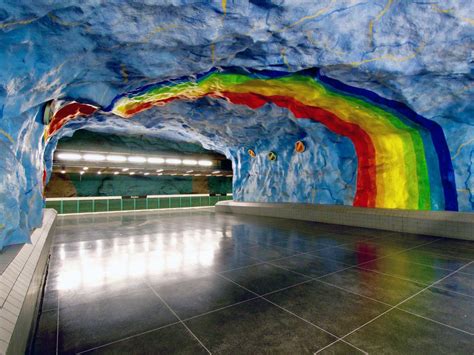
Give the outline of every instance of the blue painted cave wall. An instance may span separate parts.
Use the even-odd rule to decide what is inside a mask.
[[[0,4],[0,153],[0,246],[28,241],[31,230],[41,224],[43,169],[51,169],[51,157],[58,139],[83,128],[106,133],[142,135],[153,135],[164,139],[194,143],[226,155],[234,164],[234,192],[239,200],[350,204],[354,196],[356,164],[354,149],[350,142],[311,122],[295,122],[287,112],[270,105],[256,111],[205,98],[196,102],[181,102],[142,113],[131,120],[117,120],[107,114],[71,122],[45,146],[43,135],[42,111],[45,103],[56,98],[70,98],[107,106],[116,95],[148,83],[203,72],[214,66],[233,66],[291,71],[318,67],[326,75],[351,85],[371,90],[385,97],[401,101],[420,114],[439,123],[445,133],[454,167],[460,211],[474,210],[474,107],[473,62],[474,29],[472,25],[473,3],[469,0],[436,2],[386,1],[271,1],[227,2],[224,10],[222,1],[202,2],[180,1],[151,3],[115,0],[100,2],[89,0],[73,3],[62,0],[14,1],[6,0]],[[296,138],[305,139],[309,154],[294,154],[293,145]],[[270,149],[278,153],[277,162],[265,160],[266,154]],[[245,152],[248,147],[254,147],[258,157],[252,161]]]

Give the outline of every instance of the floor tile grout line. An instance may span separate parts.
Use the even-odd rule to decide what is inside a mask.
[[[442,254],[441,253],[437,253],[435,250],[434,252],[432,251],[426,250],[425,252],[432,254],[436,256],[447,256]],[[470,262],[474,261],[473,259],[461,257],[457,257],[468,262]],[[441,238],[439,239],[433,242],[433,243],[438,241],[440,240],[447,239],[445,238]],[[413,248],[411,249],[414,249],[422,246],[424,245],[420,245]],[[429,244],[431,244],[430,242]]]
[[[388,255],[382,257],[374,259],[361,264],[349,266],[346,268],[329,273],[315,278],[311,277],[310,280],[289,286],[285,288],[267,293],[261,296],[265,299],[263,296],[279,292],[283,290],[298,286],[302,284],[314,281],[323,282],[320,279],[330,275],[350,269],[354,268],[358,268],[358,266],[378,260],[389,257]],[[283,267],[272,263],[272,262],[277,260],[271,260],[269,261],[264,261],[263,264],[268,264],[273,266],[302,276],[309,277],[309,275],[304,274],[291,270],[287,269]],[[390,307],[394,307],[392,305],[367,297],[363,295],[358,295],[386,305]],[[466,332],[462,330],[427,318],[427,319],[445,326],[464,332]],[[405,250],[389,255],[394,255],[412,249],[410,248]],[[355,293],[343,289],[334,285],[330,285],[343,290],[355,294]],[[430,244],[435,242],[436,240],[425,243],[424,245]],[[416,313],[412,315],[418,316]],[[342,338],[341,340],[346,343]],[[318,259],[323,259],[322,257]],[[386,276],[391,276],[390,274]],[[242,286],[236,283],[237,285]],[[226,276],[220,275],[224,277]],[[458,272],[459,270],[455,271]]]
[[[148,286],[153,292],[165,305],[174,315],[180,322],[188,331],[199,343],[209,354],[213,354],[191,330],[183,321],[179,316],[159,294],[154,288],[152,288],[154,287],[147,282],[146,283]]]
[[[181,323],[178,319],[178,321],[155,328],[142,332],[135,334],[106,343],[77,353],[78,354],[82,354],[90,352],[94,350],[103,348],[117,343],[131,339],[137,337],[159,330],[176,325],[181,324]]]
[[[407,261],[407,262],[418,265],[423,266],[432,267],[436,269],[444,270],[448,271],[452,271],[452,269],[449,269],[437,266],[428,265],[427,263],[423,263],[412,261]],[[466,262],[463,263],[467,263],[471,261],[466,259],[465,259],[461,259]],[[389,258],[392,256],[388,256]],[[435,254],[434,256],[436,256]]]
[[[353,241],[349,242],[348,242],[335,245],[327,245],[323,243],[324,248],[317,249],[307,252],[301,252],[304,253],[309,253],[323,250],[337,247],[349,244],[353,243],[351,242]],[[270,246],[278,247],[287,250],[294,250],[293,248],[281,246],[275,243],[270,243],[269,242]],[[360,242],[369,241],[373,239],[374,238],[364,238],[360,240],[357,240]],[[253,247],[258,246],[268,246],[265,244],[261,244],[257,242],[256,243],[258,244]],[[335,235],[338,233],[331,233],[327,235],[324,235],[330,237],[331,235]]]
[[[57,307],[56,332],[56,355],[60,354],[59,353],[59,332],[60,310],[60,304],[59,293],[57,296]]]
[[[340,262],[339,263],[343,265],[347,265],[347,267],[321,276],[316,277],[312,277],[308,275],[304,274],[288,269],[276,264],[272,264],[272,262],[276,261],[281,259],[267,261],[263,261],[262,264],[268,264],[281,269],[310,278],[310,280],[318,280],[321,278],[347,270],[354,268],[358,268],[360,264],[361,265],[385,258],[388,256],[384,256],[382,257],[373,259],[363,263],[355,265],[351,265]],[[269,292],[264,295],[278,292],[286,289],[294,287],[307,282],[302,282],[297,284],[286,287],[282,289]],[[335,261],[335,260],[319,257],[311,254],[312,256],[322,260],[330,260]],[[390,274],[386,276],[391,276]]]
[[[398,307],[402,304],[415,297],[429,288],[434,285],[440,282],[454,274],[472,263],[472,262],[469,263],[465,265],[464,265],[458,269],[447,275],[441,279],[426,287],[419,291],[387,310],[383,312],[377,316],[367,322],[356,328],[342,337],[341,338],[341,339],[345,338],[350,335],[366,326],[384,315],[395,309],[399,309]],[[318,353],[336,343],[338,341],[336,341],[319,350],[318,350],[317,354]]]
[[[262,295],[259,295],[259,294],[232,280],[228,278],[223,275],[218,275],[221,277],[248,291],[257,296],[257,298],[258,298],[262,299],[271,304],[296,317],[305,322],[331,336],[339,340],[341,340],[345,343],[351,346],[364,353],[365,354],[369,354],[364,351],[338,337],[338,336],[332,333],[305,319],[273,302],[269,300]]]
[[[419,314],[415,313],[411,311],[400,308],[397,306],[395,309],[412,315],[423,319],[428,321],[436,323],[442,326],[444,326],[452,329],[469,335],[474,336],[474,333],[469,332],[465,330],[458,328],[442,322],[436,320]]]
[[[241,301],[225,306],[209,311],[193,316],[184,319],[181,321],[186,322],[198,318],[229,308],[255,300],[259,298],[259,296],[255,296],[245,300]]]
[[[394,305],[385,302],[356,292],[350,290],[331,283],[320,280],[314,280],[314,281],[326,284],[326,285],[334,287],[346,292],[365,298],[375,302],[380,303],[389,307],[393,307]],[[474,334],[459,328],[450,325],[436,320],[401,308],[395,307],[399,310],[410,314],[424,319],[450,328],[470,335],[474,335]]]
[[[314,278],[313,277],[306,281],[296,284],[287,287],[279,290],[272,291],[262,295],[263,296],[275,293],[301,285],[315,281],[337,288],[341,290],[373,301],[379,303],[383,304],[392,308],[394,305],[373,298],[350,290],[328,282],[322,281],[321,279],[344,270],[351,269],[348,268],[340,270],[327,274]],[[472,335],[474,335],[471,333],[461,329],[435,320],[412,312],[407,310],[402,309],[397,307],[397,309],[439,324],[456,330],[462,332]],[[283,267],[276,265],[272,265],[288,271],[299,274],[303,276],[309,277],[309,275],[290,270]],[[427,286],[427,284],[417,283],[421,286]],[[382,275],[391,277],[391,275],[381,273]],[[402,280],[411,282],[416,283],[416,282],[409,280],[402,279]],[[438,288],[435,286],[430,286],[430,288]]]
[[[333,260],[326,258],[322,257],[312,254],[318,252],[329,249],[335,248],[344,245],[352,243],[350,242],[342,244],[339,244],[335,246],[329,246],[319,249],[306,252],[301,252],[287,256],[275,259],[271,259],[267,261],[263,260],[247,254],[244,251],[243,254],[255,260],[259,261],[259,263],[251,265],[243,266],[238,268],[227,270],[219,271],[224,273],[244,268],[263,264],[282,260],[298,256],[304,255],[308,255],[319,259],[328,260]],[[369,261],[359,264],[360,265],[376,260],[383,258],[388,256],[384,256],[382,257],[373,259]],[[349,265],[342,262],[336,261],[339,263],[345,265]],[[344,249],[347,250],[349,249]]]
[[[427,286],[431,284],[422,281],[410,279],[398,276],[393,274],[385,273],[380,271],[357,266],[357,268],[361,269],[362,270],[376,273],[382,275],[390,277],[409,282],[412,282],[418,284],[422,286]],[[462,292],[451,290],[448,288],[440,286],[430,286],[433,288],[446,291],[470,298],[474,298],[474,296]],[[452,271],[454,270],[450,270],[444,269],[443,270],[448,271]],[[455,275],[450,275],[452,276],[456,275],[454,274]],[[457,271],[456,274],[458,273]],[[461,273],[463,272],[458,272]]]

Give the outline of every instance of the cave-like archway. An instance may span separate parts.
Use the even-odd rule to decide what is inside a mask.
[[[261,71],[238,68],[215,68],[203,74],[161,82],[144,86],[118,96],[105,108],[74,101],[54,105],[45,112],[48,123],[45,134],[46,139],[57,133],[67,122],[79,116],[89,116],[99,112],[113,114],[122,118],[130,118],[140,112],[178,100],[194,100],[206,97],[226,100],[231,103],[257,109],[268,102],[289,110],[296,119],[307,119],[322,123],[330,130],[351,140],[356,150],[358,164],[356,193],[353,202],[354,206],[368,207],[434,210],[458,210],[453,169],[444,133],[438,124],[419,115],[402,103],[386,99],[370,91],[353,87],[324,76],[316,68],[296,73]]]

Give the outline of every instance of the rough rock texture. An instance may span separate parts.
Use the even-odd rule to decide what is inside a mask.
[[[270,104],[256,110],[209,98],[192,102],[182,101],[141,113],[128,120],[101,114],[71,121],[49,140],[47,148],[43,139],[43,107],[48,100],[68,98],[105,107],[118,95],[149,83],[205,72],[211,68],[232,66],[293,72],[308,68],[320,68],[325,75],[353,86],[368,89],[384,97],[402,102],[421,115],[440,124],[445,135],[454,171],[458,208],[466,212],[474,209],[473,52],[474,26],[472,1],[415,2],[386,0],[364,1],[351,0],[299,1],[200,2],[178,1],[161,2],[149,1],[20,1],[6,0],[0,6],[0,201],[0,246],[27,241],[31,230],[41,222],[43,170],[51,167],[51,154],[59,137],[69,135],[80,127],[105,132],[152,133],[163,138],[200,143],[206,148],[221,152],[233,160],[235,173],[234,190],[240,200],[275,201],[291,201],[353,204],[356,183],[357,159],[352,142],[313,122],[297,123],[288,111]],[[307,141],[307,155],[296,155],[293,151],[294,140],[303,136]],[[245,152],[249,146],[261,153],[252,161]],[[272,163],[264,157],[270,149],[277,153],[278,159]]]

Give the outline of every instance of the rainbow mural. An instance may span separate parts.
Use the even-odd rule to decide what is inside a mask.
[[[256,71],[239,68],[224,69],[216,68],[204,74],[148,85],[118,96],[101,112],[114,114],[123,118],[129,118],[144,110],[165,105],[176,100],[195,100],[206,97],[226,100],[234,104],[243,105],[255,109],[269,103],[288,109],[296,119],[305,119],[319,122],[335,133],[349,138],[354,145],[358,159],[357,188],[353,205],[364,207],[412,209],[419,210],[444,209],[457,211],[458,207],[453,168],[444,133],[438,124],[419,115],[402,103],[384,98],[368,90],[353,87],[324,76],[316,68],[295,73],[268,71]],[[94,114],[99,108],[90,105],[73,102],[74,107],[63,106],[54,113],[47,131],[50,136],[74,116]]]

